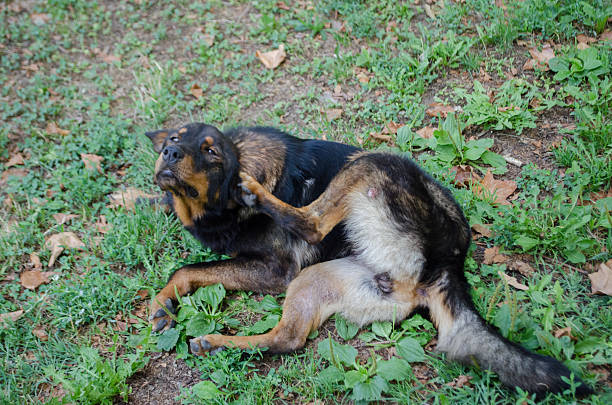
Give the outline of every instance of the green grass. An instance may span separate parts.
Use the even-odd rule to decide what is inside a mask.
[[[182,300],[177,329],[161,336],[152,334],[141,309],[175,269],[186,263],[220,259],[185,232],[176,219],[153,206],[142,205],[132,209],[110,207],[109,195],[128,186],[156,194],[152,178],[155,156],[143,131],[199,120],[222,127],[240,124],[277,126],[301,137],[327,138],[372,149],[394,149],[413,157],[452,190],[472,224],[487,224],[494,233],[477,241],[481,247],[499,246],[506,254],[530,263],[536,272],[524,277],[505,264],[483,265],[470,256],[465,265],[477,308],[505,335],[531,349],[560,359],[596,388],[598,393],[583,403],[609,404],[612,393],[596,370],[610,370],[612,317],[610,297],[591,295],[587,273],[612,257],[612,199],[594,197],[612,186],[612,82],[609,67],[612,47],[599,39],[612,12],[607,1],[504,1],[506,9],[485,0],[433,2],[434,20],[412,2],[327,0],[313,7],[300,1],[286,10],[276,0],[189,2],[55,0],[3,3],[0,12],[0,313],[24,310],[19,320],[0,326],[0,403],[110,403],[130,394],[130,376],[146,364],[154,351],[170,351],[200,373],[202,381],[175,394],[181,403],[359,402],[379,399],[404,403],[536,403],[527,393],[504,389],[495,375],[449,362],[425,347],[437,333],[430,322],[417,316],[405,321],[377,323],[360,331],[338,316],[312,336],[305,350],[284,356],[227,350],[210,357],[192,357],[186,350],[187,335],[230,329],[241,334],[265,333],[279,320],[282,298],[210,288]],[[503,179],[516,181],[518,189],[509,205],[497,205],[465,188],[454,188],[449,172],[451,164],[473,165],[481,175],[490,170]],[[558,43],[548,72],[521,70],[528,53],[516,40]],[[54,233],[75,231],[86,249],[65,251],[50,269],[45,241]],[[53,272],[49,282],[32,291],[20,286],[20,273],[33,268],[32,254]],[[266,70],[254,56],[255,50],[269,51],[283,42],[289,57],[277,70]],[[391,121],[406,125],[393,135],[393,146],[382,145],[368,134],[380,131]],[[462,108],[445,119],[424,113],[433,100]],[[530,288],[523,292],[507,286],[497,273],[501,270],[518,278]],[[85,169],[81,153],[103,156],[100,171]],[[503,162],[508,144],[526,165],[519,169]],[[576,47],[578,33],[598,39],[584,51]],[[575,402],[570,392],[547,397],[543,403]],[[415,132],[425,126],[437,128],[432,139],[423,141]],[[342,117],[329,121],[324,113],[327,108],[342,108]],[[463,388],[447,385],[462,374],[472,378]],[[105,234],[95,227],[102,215],[112,229]],[[79,215],[59,226],[53,214]],[[20,152],[25,164],[8,167],[8,160]],[[204,91],[198,100],[189,91],[196,84]],[[569,326],[572,338],[554,334]],[[358,72],[366,73],[369,82],[359,81]],[[32,334],[44,329],[46,339]]]

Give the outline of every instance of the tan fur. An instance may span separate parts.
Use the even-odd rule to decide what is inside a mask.
[[[246,151],[249,153],[240,153],[240,165],[243,171],[250,174],[258,180],[266,190],[273,191],[277,183],[281,176],[284,165],[284,161],[286,153],[285,145],[280,141],[275,141],[271,140],[266,136],[256,132],[245,130],[241,137],[234,142],[239,151]]]

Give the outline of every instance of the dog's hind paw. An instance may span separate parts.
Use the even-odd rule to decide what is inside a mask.
[[[152,323],[153,327],[152,332],[158,332],[172,328],[176,325],[176,322],[173,315],[177,312],[173,300],[167,297],[162,307],[157,301],[157,296],[152,306],[151,310],[151,314],[148,320]]]

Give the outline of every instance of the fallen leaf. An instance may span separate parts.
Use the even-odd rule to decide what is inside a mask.
[[[580,42],[576,45],[577,49],[582,50],[586,49],[590,47],[587,43]]]
[[[25,177],[28,173],[29,172],[22,168],[11,168],[3,171],[1,176],[0,177],[0,186],[4,186],[10,177],[20,177],[18,178]]]
[[[279,66],[286,58],[286,54],[284,48],[284,44],[281,44],[278,49],[267,52],[263,52],[263,53],[258,50],[256,51],[255,56],[263,63],[265,67],[269,69],[273,69]]]
[[[55,213],[57,214],[53,214],[53,217],[56,221],[58,225],[61,225],[66,223],[73,219],[78,218],[78,215],[74,214]]]
[[[431,8],[429,4],[425,3],[424,2],[423,6],[425,13],[429,18],[434,19],[436,18],[435,14]]]
[[[580,43],[584,43],[587,44],[597,42],[597,39],[592,37],[587,36],[583,34],[580,34],[576,36],[576,40]]]
[[[575,340],[571,333],[572,331],[571,327],[567,327],[556,330],[553,335],[557,338],[561,338],[563,336],[568,336],[571,340]]]
[[[32,21],[35,25],[40,26],[45,24],[51,19],[50,15],[41,13],[34,13],[30,15],[30,17]]]
[[[339,108],[333,108],[331,109],[327,109],[324,111],[327,118],[327,120],[331,121],[339,118],[342,116],[343,110]]]
[[[32,334],[42,341],[47,341],[49,337],[47,333],[44,329],[43,327],[39,326],[32,330]]]
[[[504,278],[509,285],[516,288],[517,289],[525,291],[529,289],[526,285],[519,283],[515,277],[511,276],[508,275],[501,271],[498,271],[498,274],[503,278]]]
[[[20,282],[23,287],[32,290],[34,290],[43,284],[49,284],[49,277],[56,272],[42,272],[38,270],[33,270],[31,271],[23,271],[20,275]]]
[[[212,47],[214,44],[214,35],[212,35],[206,32],[206,27],[201,27],[200,26],[199,31],[201,35],[201,38],[208,47]]]
[[[100,173],[102,173],[101,164],[101,162],[105,159],[102,157],[94,154],[90,154],[82,153],[80,155],[86,169],[91,170],[96,170]]]
[[[135,204],[138,199],[144,199],[146,200],[158,197],[156,195],[148,194],[142,191],[135,188],[130,187],[125,190],[112,193],[109,197],[111,201],[110,207],[117,207],[122,206],[127,209],[134,209]]]
[[[371,138],[381,142],[392,142],[393,140],[391,136],[373,132],[369,132],[371,133],[369,134]]]
[[[470,387],[471,385],[470,381],[473,377],[465,375],[460,375],[452,381],[446,384],[447,386],[457,388],[461,388],[465,386]]]
[[[426,126],[416,131],[416,134],[423,138],[428,139],[433,137],[434,132],[437,128],[433,126]]]
[[[479,182],[481,179],[479,175],[476,172],[474,167],[469,165],[458,165],[451,167],[451,172],[455,173],[454,179],[452,180],[455,185],[459,187],[466,187],[475,182]]]
[[[600,36],[600,40],[607,41],[612,41],[612,31],[610,30],[605,30]]]
[[[506,199],[516,191],[517,186],[516,182],[509,180],[495,180],[490,170],[489,169],[481,182],[472,184],[472,189],[476,194],[482,198],[486,198],[495,197],[492,204],[509,205],[510,203]]]
[[[476,232],[486,237],[490,237],[492,236],[492,232],[488,226],[481,224],[472,224],[472,229]]]
[[[529,52],[532,57],[532,59],[527,60],[523,67],[524,70],[532,70],[536,67],[544,71],[549,71],[548,62],[555,57],[554,51],[549,44],[545,44],[540,52],[536,47],[529,48]]]
[[[525,262],[518,260],[516,260],[509,264],[508,267],[522,274],[523,276],[528,277],[532,275],[535,271],[532,266]]]
[[[50,135],[60,135],[64,136],[69,134],[71,132],[68,130],[62,129],[58,126],[56,122],[52,121],[47,124],[45,131]]]
[[[14,312],[4,313],[0,314],[0,325],[5,325],[4,321],[9,319],[13,321],[14,322],[18,320],[23,314],[25,310],[19,310]]]
[[[65,248],[70,248],[75,249],[84,250],[85,246],[83,242],[79,239],[75,233],[71,232],[64,232],[52,235],[45,243],[45,248],[51,250],[51,256],[49,260],[48,267],[52,266],[57,258],[62,253]]]
[[[111,54],[100,53],[98,56],[101,60],[107,63],[111,64],[115,62],[120,62],[121,60],[121,58],[119,56]]]
[[[485,249],[484,254],[484,258],[483,263],[489,265],[496,263],[503,263],[507,262],[509,258],[506,255],[499,253],[499,246],[493,246],[493,247]]]
[[[200,99],[203,95],[203,90],[199,85],[194,83],[190,89],[190,94],[193,95],[196,99]]]
[[[107,222],[106,217],[105,215],[101,215],[95,224],[95,226],[99,233],[105,234],[109,231],[111,226]]]
[[[115,331],[125,331],[127,328],[127,323],[123,321],[116,321],[112,328]]]
[[[21,153],[17,153],[13,155],[12,155],[9,160],[5,163],[5,167],[7,168],[19,165],[24,165],[24,160],[23,155],[19,154]]]
[[[457,111],[459,108],[444,104],[435,102],[430,104],[428,109],[426,110],[426,114],[433,117],[437,116],[440,117],[445,118],[448,113]]]
[[[370,81],[370,77],[366,74],[362,72],[361,72],[357,74],[358,81],[361,83],[367,83]]]
[[[142,290],[138,290],[136,294],[137,295],[143,300],[147,298],[149,294],[149,291],[145,289],[140,289]]]
[[[30,256],[30,262],[35,270],[41,270],[42,268],[42,264],[39,257],[36,253],[31,253]]]
[[[598,294],[612,296],[612,268],[609,266],[612,265],[612,259],[606,263],[601,263],[597,272],[588,275],[592,285],[591,284],[592,294]]]
[[[283,2],[277,2],[276,5],[278,8],[286,11],[290,11],[291,9]]]

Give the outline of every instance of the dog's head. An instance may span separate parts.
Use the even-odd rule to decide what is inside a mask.
[[[161,130],[145,133],[153,141],[154,150],[160,154],[155,165],[155,181],[162,190],[169,191],[177,202],[189,212],[185,213],[193,220],[207,213],[218,212],[226,208],[231,200],[238,180],[238,171],[239,167],[237,150],[232,141],[215,127],[201,123],[193,123],[177,129]]]

